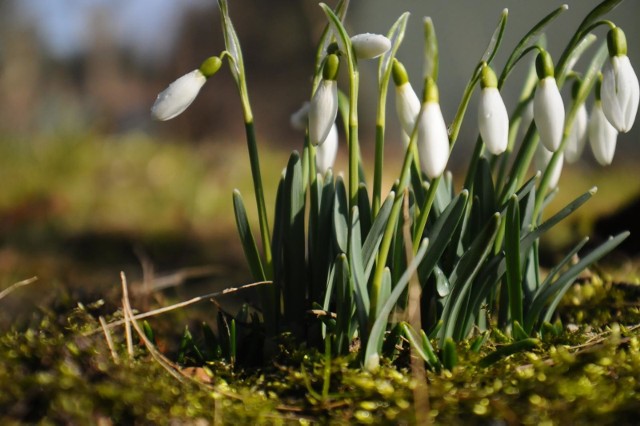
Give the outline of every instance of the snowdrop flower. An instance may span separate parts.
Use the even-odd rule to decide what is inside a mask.
[[[417,95],[410,84],[406,70],[400,62],[394,59],[392,67],[392,73],[396,89],[396,110],[402,129],[407,135],[411,135],[415,126],[415,122],[420,110],[421,103]]]
[[[615,127],[609,122],[604,113],[602,103],[600,98],[601,90],[600,81],[596,82],[595,95],[596,97],[592,108],[590,120],[588,128],[588,135],[591,147],[594,157],[599,164],[605,166],[611,164],[615,151],[618,133]]]
[[[575,162],[580,158],[587,140],[588,115],[585,104],[583,102],[578,108],[574,121],[567,140],[564,153],[566,162],[570,164]],[[580,85],[580,81],[576,80],[572,88],[572,93],[574,101],[575,101]]]
[[[619,132],[626,133],[633,127],[640,100],[640,84],[627,55],[627,46],[625,34],[619,27],[610,30],[607,36],[609,51],[609,60],[604,64],[601,97],[603,111],[608,120]]]
[[[434,179],[442,175],[446,167],[448,161],[450,148],[447,128],[440,107],[438,90],[435,82],[431,78],[427,78],[425,88],[425,99],[422,113],[417,124],[418,128],[417,143],[421,167],[422,171],[427,175],[429,179]]]
[[[534,120],[539,133],[542,144],[550,151],[554,152],[559,148],[562,141],[565,113],[563,102],[554,76],[554,70],[552,61],[550,55],[545,51],[541,51],[536,59],[536,68],[539,79],[538,85],[534,97]]]
[[[154,119],[161,121],[166,121],[171,119],[184,112],[189,105],[193,102],[200,90],[209,77],[213,76],[219,69],[221,65],[221,60],[216,56],[206,59],[199,68],[179,78],[169,85],[170,86],[160,93],[151,109],[151,114]]]
[[[339,60],[336,54],[331,54],[327,56],[323,71],[323,78],[316,90],[311,101],[309,109],[309,135],[310,141],[314,146],[322,144],[327,137],[336,118],[338,110],[337,75],[339,64]]]
[[[534,159],[534,166],[537,170],[544,171],[548,166],[551,159],[554,154],[554,152],[547,150],[542,144],[538,144]],[[564,157],[564,153],[560,153],[560,157],[551,173],[548,185],[549,189],[553,189],[557,186],[562,170]]]
[[[509,117],[503,100],[497,87],[497,78],[490,66],[484,65],[482,69],[480,101],[478,111],[478,122],[480,134],[489,152],[494,155],[498,155],[502,153],[506,150],[508,142],[509,124]]]
[[[291,115],[290,120],[291,127],[297,130],[303,131],[307,129],[309,111],[310,107],[310,102],[304,102],[302,106],[295,112]]]
[[[334,123],[331,127],[329,132],[323,144],[317,147],[316,156],[316,164],[317,172],[324,176],[329,169],[333,167],[337,156],[338,148],[338,134],[337,125]]]
[[[390,40],[386,37],[382,35],[369,33],[363,33],[351,37],[351,41],[355,54],[358,59],[371,59],[376,58],[387,52],[391,46]]]

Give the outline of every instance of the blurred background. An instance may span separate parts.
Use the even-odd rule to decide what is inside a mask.
[[[3,183],[0,193],[0,288],[31,275],[47,276],[49,281],[81,286],[100,281],[111,288],[117,281],[117,271],[123,269],[141,280],[143,270],[165,272],[193,265],[214,265],[201,274],[223,276],[225,284],[248,279],[235,234],[230,191],[239,186],[254,219],[253,199],[240,108],[234,83],[225,68],[209,82],[187,112],[167,123],[151,122],[148,112],[157,94],[179,76],[198,67],[202,60],[224,49],[215,0],[1,0],[0,5],[0,177]],[[275,184],[291,149],[301,149],[303,136],[289,127],[289,117],[309,95],[315,45],[326,22],[316,1],[257,0],[230,0],[231,14],[241,40],[260,146],[268,204],[272,206]],[[547,0],[532,2],[516,0],[430,0],[353,0],[346,23],[351,33],[368,32],[384,33],[404,10],[412,14],[404,43],[397,56],[406,64],[415,89],[422,86],[422,17],[432,16],[440,44],[440,92],[445,119],[451,121],[469,76],[488,43],[503,7],[510,11],[504,44],[494,64],[501,69],[509,52],[532,25],[564,2]],[[638,174],[640,126],[638,122],[630,134],[620,135],[613,167],[598,168],[587,148],[579,164],[565,167],[558,204],[597,184],[602,189],[581,218],[572,219],[553,243],[559,247],[592,230],[595,219],[613,213],[632,201],[640,189]],[[595,0],[568,1],[569,8],[548,30],[549,51],[557,58],[583,17],[599,2]],[[372,152],[376,62],[362,63],[361,138],[366,164],[371,164]],[[626,31],[632,65],[640,71],[640,2],[628,0],[607,16]],[[477,134],[474,96],[451,163],[458,182]],[[387,157],[388,183],[395,178],[402,153],[392,94],[390,94]],[[505,89],[506,106],[513,107],[527,67],[523,62]],[[605,28],[595,31],[603,41]],[[337,168],[346,162],[342,151]]]

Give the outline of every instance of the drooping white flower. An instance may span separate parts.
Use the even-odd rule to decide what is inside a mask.
[[[566,144],[564,153],[566,162],[570,164],[575,162],[580,158],[587,140],[588,115],[586,107],[583,102],[578,109],[570,132]]]
[[[187,108],[195,99],[200,90],[206,81],[206,79],[200,70],[195,70],[179,78],[169,85],[165,90],[160,93],[151,109],[152,118],[161,121],[169,120],[184,112]]]
[[[632,127],[636,117],[640,100],[640,83],[627,55],[626,39],[624,33],[620,28],[617,27],[609,31],[607,36],[610,56],[603,68],[603,77],[601,95],[603,112],[610,123],[621,133],[627,133]]]
[[[610,165],[614,156],[617,140],[618,132],[614,126],[609,122],[604,114],[601,101],[597,97],[592,107],[588,129],[588,135],[591,148],[594,157],[599,164],[603,166]]]
[[[545,147],[550,151],[555,152],[559,147],[562,141],[562,137],[565,117],[565,111],[562,99],[556,81],[554,77],[547,77],[539,81],[534,98],[534,120],[540,136],[540,140]]]
[[[220,59],[216,57],[211,57],[204,61],[199,69],[194,70],[177,79],[158,95],[154,104],[151,109],[151,114],[154,119],[161,121],[165,121],[173,118],[185,111],[188,106],[193,102],[207,79],[216,73],[221,65]]]
[[[555,152],[559,147],[562,141],[563,132],[565,117],[565,111],[562,99],[554,75],[554,68],[549,54],[545,51],[541,51],[536,60],[536,69],[538,74],[539,80],[534,97],[534,119],[542,144],[550,151]]]
[[[391,46],[390,40],[384,35],[368,33],[361,33],[363,34],[358,34],[351,37],[351,42],[357,58],[360,59],[372,59],[380,56],[389,50]]]
[[[394,59],[392,66],[392,75],[394,80],[396,91],[396,110],[398,118],[400,122],[403,133],[410,136],[412,134],[418,114],[420,110],[421,104],[420,100],[410,84],[406,70],[400,62]]]
[[[534,160],[534,167],[543,173],[548,166],[551,159],[554,154],[554,152],[547,150],[544,145],[538,144],[535,155]],[[548,188],[551,189],[555,188],[557,186],[562,170],[564,158],[564,153],[560,153],[560,157],[555,165],[554,169],[552,171],[549,179]]]
[[[295,112],[291,115],[290,120],[291,125],[294,129],[302,131],[306,130],[308,123],[308,119],[310,106],[310,102],[304,102],[300,108]]]
[[[330,131],[323,144],[319,145],[316,152],[316,164],[317,172],[324,176],[328,169],[332,168],[336,160],[338,149],[338,134],[337,125],[334,123],[331,127]]]
[[[334,54],[328,55],[324,66],[323,77],[312,98],[309,109],[309,134],[310,142],[314,145],[318,145],[323,143],[330,131],[336,119],[338,110],[337,74],[339,63],[338,57]]]
[[[485,65],[482,70],[481,91],[478,112],[478,122],[480,134],[489,152],[497,156],[506,150],[508,142],[509,124],[509,119],[505,104],[497,87],[497,79],[494,73],[489,66]]]
[[[417,124],[418,128],[417,143],[421,167],[422,170],[431,180],[441,176],[445,169],[448,161],[450,148],[447,127],[444,120],[439,103],[437,86],[433,80],[428,78],[426,83],[425,100],[422,113]]]

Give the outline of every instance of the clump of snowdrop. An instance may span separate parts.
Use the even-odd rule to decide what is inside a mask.
[[[199,68],[188,73],[179,78],[169,85],[168,88],[160,93],[151,109],[151,114],[154,119],[161,121],[166,121],[172,119],[186,110],[189,105],[193,102],[206,81],[220,69],[222,62],[217,56],[206,59]]]
[[[483,141],[488,151],[494,155],[498,155],[504,152],[508,146],[509,119],[505,104],[497,87],[497,78],[494,71],[489,66],[485,64],[482,69],[481,84],[481,91],[478,112],[478,121],[479,131]]]
[[[337,76],[339,67],[339,57],[335,54],[330,54],[326,58],[323,70],[323,77],[314,94],[311,101],[309,111],[309,134],[310,142],[314,145],[319,145],[323,143],[327,137],[336,118],[338,110]]]
[[[562,137],[565,117],[565,111],[563,103],[554,74],[554,69],[552,60],[548,52],[541,50],[536,59],[536,69],[539,80],[534,97],[534,120],[540,136],[540,140],[547,150],[554,152],[559,148],[562,141]]]
[[[607,35],[607,40],[609,51],[609,60],[604,64],[601,98],[603,111],[609,122],[621,133],[627,133],[632,127],[636,117],[640,100],[640,88],[638,78],[627,55],[627,46],[625,33],[618,27],[614,27]]]

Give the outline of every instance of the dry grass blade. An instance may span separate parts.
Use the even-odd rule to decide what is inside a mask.
[[[15,283],[0,292],[0,300],[7,296],[11,293],[19,288],[30,284],[36,281],[37,281],[38,278],[34,276],[34,277],[29,278]]]
[[[125,329],[127,346],[127,350],[130,358],[134,357],[133,356],[133,346],[131,328],[131,321],[130,321],[133,316],[129,302],[128,288],[124,272],[121,272],[122,291],[123,293],[122,301],[124,318]]]
[[[103,316],[99,316],[99,321],[104,332],[106,341],[108,346],[113,360],[116,364],[119,362],[119,358],[117,353],[115,350],[111,334],[107,327],[107,324]]]
[[[232,293],[261,285],[272,284],[272,281],[261,281],[259,282],[252,283],[237,287],[233,287],[217,292],[215,292],[195,297],[186,301],[180,302],[173,305],[134,315],[129,319],[133,320],[137,320],[146,318],[168,312],[177,309],[185,307],[198,302],[220,296],[227,295]],[[125,319],[115,321],[107,324],[107,328],[113,328],[126,323],[127,319],[125,315]],[[95,330],[87,334],[91,335],[98,332],[101,330]]]
[[[424,362],[415,352],[414,346],[410,346],[411,350],[411,365],[412,375],[416,385],[413,391],[414,399],[415,420],[417,425],[431,425],[429,413],[430,409],[429,392]],[[422,328],[420,307],[421,289],[419,281],[415,272],[410,279],[408,290],[408,321],[415,331]],[[405,249],[406,261],[408,265],[413,261],[414,255],[412,243],[411,223],[411,217],[409,211],[409,195],[406,189],[403,200],[403,236]],[[418,337],[415,341],[421,341]]]

